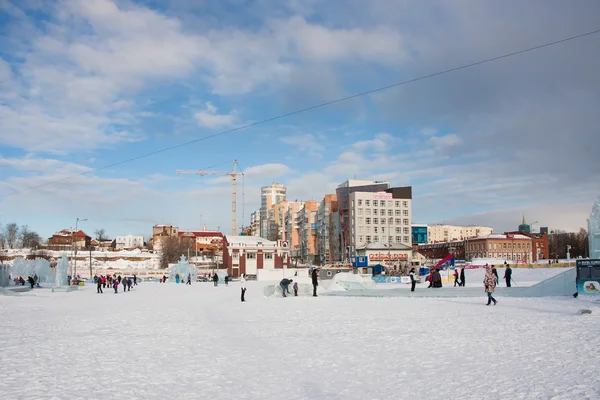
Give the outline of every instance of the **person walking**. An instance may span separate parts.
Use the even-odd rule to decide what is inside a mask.
[[[123,292],[126,292],[127,290],[127,277],[123,277],[121,280],[121,282],[123,286]]]
[[[229,277],[227,274],[224,279],[225,285],[228,286],[229,278]]]
[[[488,301],[486,305],[489,306],[493,302],[495,306],[497,302],[493,295],[497,282],[496,276],[494,274],[491,267],[488,265],[486,268],[486,272],[485,277],[483,283],[488,297]]]
[[[460,276],[460,286],[465,286],[465,269],[464,265],[461,269]]]
[[[295,281],[293,287],[294,292],[294,296],[297,297],[298,295],[298,283],[299,282]]]
[[[415,268],[411,268],[409,275],[410,275],[411,285],[411,292],[414,292],[415,290],[416,285],[415,272]]]
[[[285,278],[280,281],[280,286],[282,289],[283,297],[287,297],[286,295],[286,291],[288,294],[292,294],[289,291],[289,284],[293,282],[293,280]]]
[[[511,287],[512,271],[512,270],[510,267],[510,265],[506,264],[506,267],[504,277],[506,283],[506,287]]]
[[[213,279],[214,286],[216,287],[218,286],[218,282],[219,278],[217,273],[214,274],[212,279]]]
[[[133,276],[133,284],[134,286],[138,285],[137,282],[137,276],[135,273]]]
[[[498,273],[495,267],[496,266],[492,266],[492,272],[495,277],[496,281],[496,287],[499,283],[499,278]]]
[[[241,292],[241,302],[245,302],[246,283],[245,274],[242,274],[240,278]]]
[[[314,267],[311,273],[311,276],[313,288],[313,297],[317,297],[318,277],[318,269]]]
[[[99,294],[103,293],[102,286],[102,279],[100,278],[98,278],[96,282],[97,286],[97,294]]]
[[[114,279],[113,282],[114,294],[117,294],[118,293],[118,289],[119,283],[117,279]]]
[[[457,283],[460,287],[459,278],[459,273],[457,268],[455,268],[454,271],[454,287],[458,286],[457,285]]]
[[[186,285],[191,285],[191,273],[188,273],[188,275]]]
[[[128,278],[126,278],[127,291],[130,291],[132,286],[132,280],[129,276]]]

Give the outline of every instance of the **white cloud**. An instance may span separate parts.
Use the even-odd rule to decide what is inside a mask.
[[[379,152],[384,152],[389,151],[391,146],[395,140],[393,136],[387,133],[379,133],[371,140],[364,140],[356,142],[352,145],[354,149],[361,151],[372,150]]]
[[[236,124],[237,118],[235,111],[233,111],[227,114],[218,114],[218,109],[210,101],[205,103],[206,108],[202,110],[195,113],[194,116],[200,126],[212,129],[223,128],[230,127]]]
[[[434,136],[429,139],[429,142],[437,149],[443,148],[447,149],[448,148],[457,146],[462,143],[462,139],[456,134],[452,133],[444,136]]]
[[[320,142],[319,139],[312,134],[305,134],[300,133],[282,137],[281,136],[280,141],[293,147],[296,151],[307,152],[311,154],[316,155],[320,154],[325,148]]]

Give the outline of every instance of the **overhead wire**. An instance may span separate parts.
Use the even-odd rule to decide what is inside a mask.
[[[212,134],[136,156],[100,167],[69,176],[26,188],[21,190],[6,194],[0,195],[0,198],[25,192],[65,181],[71,179],[135,161],[204,141],[281,119],[350,100],[390,89],[439,76],[485,64],[563,43],[600,33],[600,29],[590,31],[558,40],[493,57],[428,74],[347,96],[300,109],[243,125],[220,132]]]

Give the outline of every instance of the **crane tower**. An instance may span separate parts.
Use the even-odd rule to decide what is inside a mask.
[[[237,193],[236,189],[237,183],[237,176],[244,176],[243,172],[237,172],[237,160],[233,160],[233,171],[223,171],[201,170],[177,170],[177,174],[196,174],[201,176],[212,175],[228,175],[231,177],[232,185],[232,235],[237,235],[236,222],[236,205]]]

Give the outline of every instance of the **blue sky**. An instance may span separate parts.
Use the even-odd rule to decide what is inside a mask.
[[[600,167],[596,153],[600,143],[599,93],[600,35],[416,83],[268,123],[20,193],[15,192],[264,119],[362,91],[597,29],[600,4],[595,1],[445,1],[433,2],[344,0],[337,3],[317,0],[257,1],[86,1],[0,0],[0,223],[26,224],[44,236],[73,225],[77,217],[90,219],[82,225],[88,231],[104,227],[111,236],[130,233],[148,235],[154,223],[173,223],[184,229],[197,229],[203,224],[230,232],[231,186],[227,178],[175,174],[177,169],[229,169],[236,158],[246,174],[239,186],[238,225],[249,222],[250,213],[260,205],[259,188],[274,181],[287,184],[290,199],[320,199],[347,178],[388,179],[395,185],[413,185],[415,222],[487,224],[499,230],[516,228],[522,214],[554,229],[574,230],[584,226],[595,197],[600,194]]]

